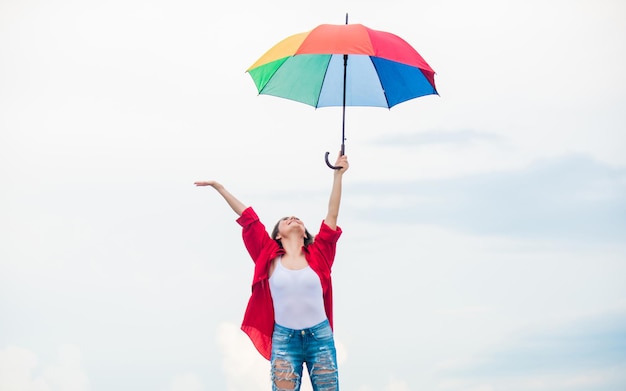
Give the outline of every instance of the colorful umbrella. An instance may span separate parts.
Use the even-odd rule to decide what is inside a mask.
[[[343,106],[341,155],[345,154],[345,106],[392,107],[410,99],[437,93],[434,80],[434,72],[417,51],[401,38],[388,32],[374,30],[360,24],[348,24],[347,15],[345,25],[322,24],[310,31],[293,35],[279,42],[247,69],[256,85],[259,94],[271,95],[301,102],[316,107]],[[326,151],[326,164],[333,169],[341,168],[331,165]]]

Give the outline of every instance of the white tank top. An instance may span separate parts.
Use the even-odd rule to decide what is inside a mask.
[[[308,266],[298,270],[290,270],[283,266],[280,256],[276,262],[276,266],[269,280],[275,315],[275,322],[281,326],[297,330],[304,329],[314,326],[326,320],[326,316],[323,299],[322,285],[318,275]]]

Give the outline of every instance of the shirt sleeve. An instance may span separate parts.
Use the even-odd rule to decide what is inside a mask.
[[[334,261],[336,250],[336,245],[338,240],[342,233],[341,227],[337,226],[335,230],[331,228],[323,221],[322,221],[319,232],[316,236],[313,244],[319,255],[325,264],[330,268]]]
[[[236,221],[242,228],[242,237],[246,248],[252,259],[256,262],[262,250],[267,243],[272,240],[266,230],[264,225],[261,222],[255,211],[250,206],[243,211],[241,215]]]

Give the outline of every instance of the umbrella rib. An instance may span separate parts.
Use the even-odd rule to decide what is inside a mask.
[[[390,104],[389,101],[385,88],[382,81],[379,76],[379,78],[378,79],[381,85],[382,90],[387,106],[387,108],[390,108]],[[372,64],[372,65],[375,70],[377,75],[378,75],[378,69],[375,62],[371,59],[375,56],[368,56],[369,59]]]
[[[322,89],[326,80],[326,77],[328,73],[328,68],[333,55],[331,54],[328,58],[326,65],[324,68],[324,75],[323,75],[319,93],[317,95],[315,104],[315,108],[319,108],[319,102],[321,94]]]

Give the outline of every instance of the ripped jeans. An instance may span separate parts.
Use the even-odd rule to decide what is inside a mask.
[[[313,391],[339,391],[337,361],[333,333],[327,319],[325,321],[313,327],[301,330],[294,330],[275,324],[272,340],[271,367],[272,391],[300,391],[303,368],[303,363],[306,363]]]

